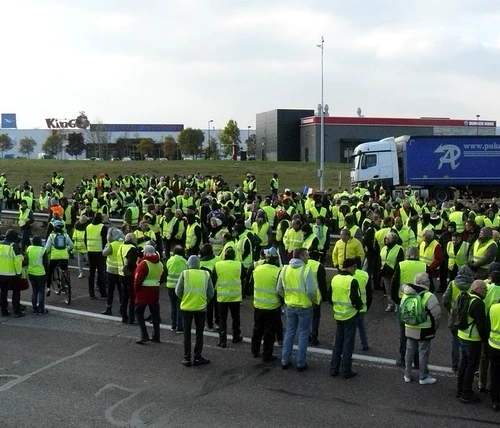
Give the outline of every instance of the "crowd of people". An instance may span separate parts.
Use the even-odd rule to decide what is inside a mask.
[[[307,371],[307,346],[318,344],[322,302],[331,302],[336,330],[329,375],[353,378],[352,357],[357,330],[364,352],[370,349],[364,320],[377,289],[387,298],[386,312],[399,312],[400,335],[398,365],[404,367],[404,382],[413,381],[413,369],[418,370],[419,385],[435,384],[436,379],[429,374],[430,344],[440,326],[442,308],[449,313],[450,340],[452,344],[451,367],[457,374],[457,397],[466,404],[481,401],[473,389],[475,373],[479,371],[479,392],[490,392],[494,411],[500,408],[500,254],[498,250],[500,219],[498,202],[443,202],[440,206],[408,187],[402,198],[392,199],[381,186],[358,187],[352,191],[315,193],[312,189],[303,193],[280,188],[278,174],[274,174],[263,192],[258,192],[256,179],[250,172],[239,186],[231,189],[221,176],[202,175],[163,177],[133,174],[112,179],[106,174],[83,179],[69,197],[64,195],[64,178],[55,172],[50,182],[43,184],[37,201],[28,182],[3,196],[8,208],[19,208],[19,230],[9,230],[0,248],[1,316],[8,316],[7,292],[13,290],[12,304],[15,316],[23,316],[18,280],[26,270],[32,286],[33,312],[44,315],[45,288],[49,293],[51,273],[57,264],[67,270],[69,257],[76,257],[80,278],[84,276],[83,264],[89,262],[88,297],[96,299],[96,289],[106,302],[105,315],[112,315],[113,297],[117,293],[123,323],[139,323],[141,334],[137,344],[160,340],[159,295],[160,285],[168,289],[172,329],[184,335],[184,366],[209,364],[202,355],[204,330],[219,331],[218,347],[227,348],[229,312],[232,319],[232,343],[241,342],[240,307],[243,297],[252,296],[255,313],[251,349],[254,358],[262,357],[264,362],[275,362],[274,343],[282,344],[281,367],[285,370],[292,367],[292,347],[297,335],[298,350],[295,361],[297,371]],[[31,236],[34,210],[50,213],[44,246],[40,235]],[[339,271],[327,285],[325,267],[331,264]],[[150,339],[144,318],[148,307],[154,332]],[[191,348],[191,327],[194,321],[196,333],[193,358]],[[330,234],[341,235],[330,250]],[[120,219],[120,226],[112,228],[108,219]],[[286,328],[282,323],[283,308]]]

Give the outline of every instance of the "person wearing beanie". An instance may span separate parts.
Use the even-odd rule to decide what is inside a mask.
[[[347,258],[343,260],[342,268],[338,275],[334,276],[331,283],[332,293],[333,312],[337,327],[336,331],[335,340],[330,366],[330,376],[336,376],[340,374],[345,378],[350,379],[358,374],[352,370],[352,355],[354,350],[357,325],[357,319],[359,311],[363,308],[363,303],[360,292],[359,284],[357,280],[353,275],[357,268],[357,264],[355,258]]]
[[[151,340],[148,333],[145,322],[144,315],[147,306],[150,312],[153,326],[153,334],[152,338],[153,342],[160,343],[160,316],[159,293],[160,285],[166,283],[166,272],[157,252],[154,246],[150,245],[145,245],[143,251],[143,257],[137,266],[134,276],[135,315],[140,328],[141,335],[140,339],[135,342],[138,344],[144,344]]]
[[[454,303],[458,296],[462,292],[468,292],[472,283],[474,280],[474,276],[472,270],[466,265],[460,267],[457,271],[455,278],[449,282],[448,286],[442,297],[443,306],[448,313],[450,313]],[[452,369],[455,373],[457,371],[460,363],[460,346],[457,331],[452,329],[451,331],[452,337],[452,349],[451,353],[452,365]]]
[[[23,258],[19,244],[20,239],[17,231],[10,229],[6,233],[4,240],[0,242],[0,300],[1,314],[3,317],[11,315],[8,309],[8,291],[12,289],[12,304],[15,316],[20,318],[26,314],[21,310],[20,299],[21,293],[16,284],[17,275],[21,275]]]
[[[113,227],[108,230],[107,243],[102,253],[106,258],[107,288],[107,305],[106,310],[101,313],[104,315],[112,316],[112,308],[115,288],[117,289],[120,302],[122,299],[122,290],[119,276],[118,261],[118,251],[124,240],[124,236],[122,231]]]
[[[202,356],[203,344],[203,334],[205,323],[207,303],[212,299],[214,292],[214,288],[208,271],[200,268],[200,261],[197,256],[193,255],[188,258],[187,265],[188,269],[183,271],[178,280],[175,288],[175,292],[180,300],[180,308],[183,314],[184,330],[184,356],[182,364],[188,367],[192,365],[205,365],[211,362]],[[196,334],[194,352],[194,358],[191,362],[191,327],[194,319]]]

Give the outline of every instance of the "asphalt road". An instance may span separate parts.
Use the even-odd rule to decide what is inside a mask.
[[[368,318],[371,351],[359,354],[354,364],[359,376],[349,380],[328,377],[329,351],[334,328],[329,309],[325,304],[320,346],[309,352],[310,369],[303,373],[281,370],[278,362],[270,366],[252,358],[247,341],[222,350],[216,347],[217,340],[213,333],[206,333],[204,356],[213,360],[209,366],[185,368],[182,364],[182,337],[163,327],[161,344],[135,345],[139,327],[122,324],[118,319],[97,314],[107,306],[103,300],[88,300],[86,282],[74,280],[75,298],[69,313],[57,296],[51,296],[47,302],[53,306],[47,316],[32,315],[22,318],[0,318],[0,427],[207,427],[288,427],[293,426],[332,427],[414,427],[419,426],[458,427],[486,427],[500,425],[500,414],[491,412],[487,396],[480,405],[464,405],[455,398],[455,375],[448,371],[449,333],[444,327],[432,345],[431,362],[437,366],[434,371],[438,381],[435,385],[421,386],[416,382],[404,383],[401,369],[396,367],[392,360],[397,357],[398,328],[394,315],[386,313],[382,295],[378,295]],[[251,301],[247,298],[242,305],[244,335],[248,338],[251,331]],[[162,322],[168,322],[167,293],[162,293]]]

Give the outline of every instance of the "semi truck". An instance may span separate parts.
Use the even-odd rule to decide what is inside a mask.
[[[405,191],[410,185],[413,192],[417,192],[420,196],[434,198],[438,202],[453,199],[457,194],[462,197],[496,197],[500,192],[500,137],[494,136],[433,136],[423,137],[402,136],[397,138],[391,137],[358,145],[354,150],[352,157],[354,164],[351,173],[351,185],[365,187],[370,182],[383,185],[386,190],[391,192],[393,198],[403,197]]]

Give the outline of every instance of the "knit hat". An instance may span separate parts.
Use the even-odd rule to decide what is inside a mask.
[[[460,291],[467,291],[474,280],[474,276],[472,270],[466,265],[462,266],[458,269],[457,275],[454,280],[455,284]]]
[[[197,255],[192,255],[188,258],[187,262],[188,268],[199,268],[200,265],[200,261]]]
[[[353,266],[356,266],[357,264],[355,259],[351,258],[348,258],[343,261],[343,269],[347,269]]]
[[[155,247],[151,245],[145,245],[143,251],[143,252],[145,256],[151,256],[156,254]]]

